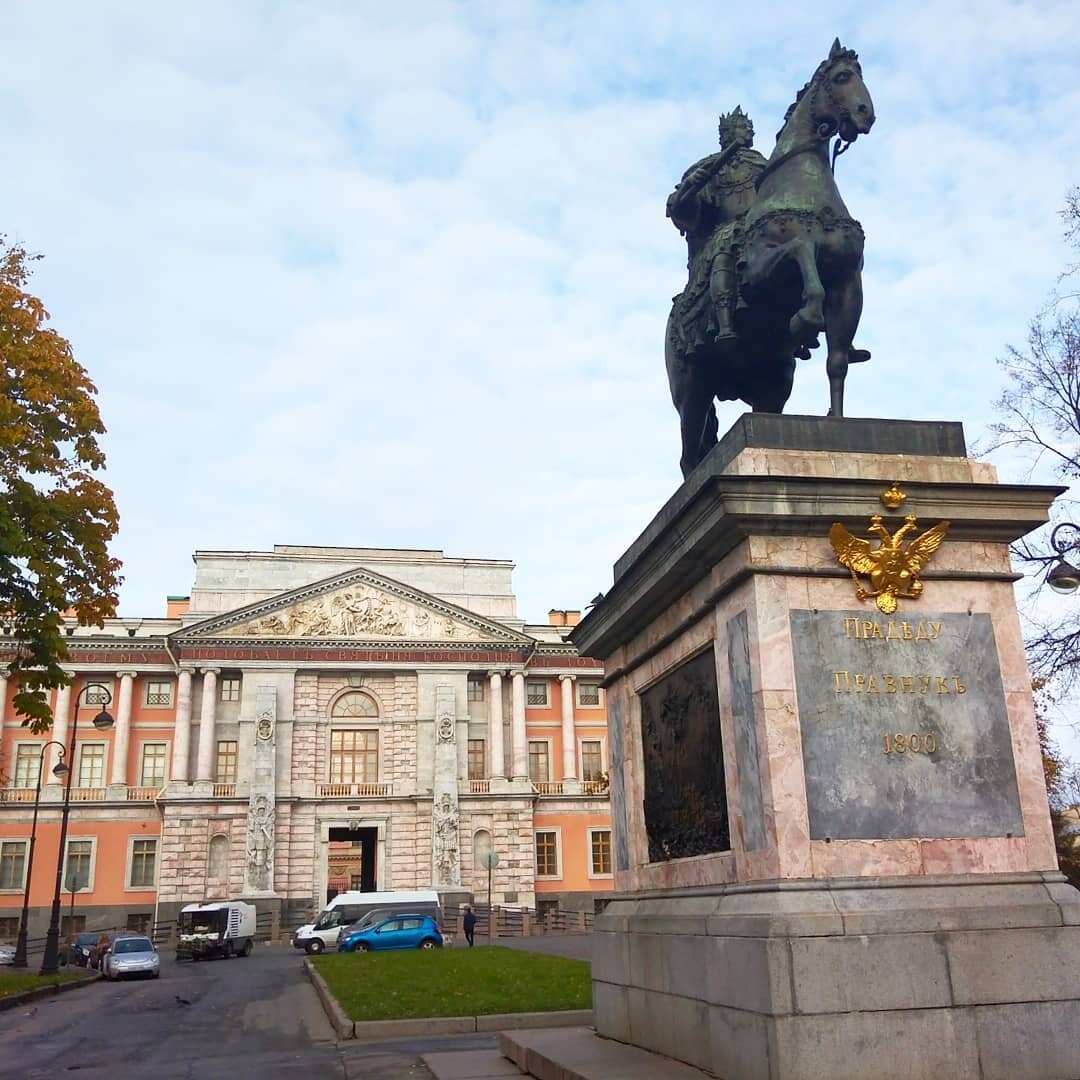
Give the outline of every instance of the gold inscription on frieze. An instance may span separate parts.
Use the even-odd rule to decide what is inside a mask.
[[[921,733],[885,733],[884,738],[884,751],[885,755],[910,753],[917,754],[923,752],[930,754],[937,753],[939,746],[937,734],[933,732],[923,732]]]
[[[881,622],[848,616],[843,619],[844,638],[864,640],[932,642],[939,639],[942,631],[943,622],[927,621],[909,622],[905,620],[890,620]]]
[[[968,691],[959,675],[938,675],[924,674],[900,675],[896,674],[852,672],[845,670],[832,672],[836,694],[877,694],[962,695]]]

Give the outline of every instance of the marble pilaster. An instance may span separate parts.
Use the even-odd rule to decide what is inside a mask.
[[[574,707],[574,676],[570,675],[559,675],[561,694],[561,729],[563,765],[562,780],[576,780],[576,762],[577,758],[576,747]]]
[[[505,779],[505,761],[502,684],[502,676],[499,671],[489,672],[490,690],[489,723],[489,744],[488,749],[489,765],[488,769],[490,777],[494,779]]]
[[[515,671],[511,673],[512,683],[511,753],[511,766],[512,780],[528,780],[528,750],[526,734],[525,707],[525,680],[523,671]]]
[[[113,785],[128,785],[127,771],[134,674],[130,672],[117,672],[119,684],[117,693],[116,722],[113,738],[112,757],[112,764],[109,783]]]
[[[189,763],[191,728],[192,696],[192,671],[182,668],[178,675],[177,700],[170,780],[177,782],[189,782]]]
[[[203,676],[196,776],[196,781],[213,782],[216,747],[216,724],[217,682],[218,668],[203,669]]]

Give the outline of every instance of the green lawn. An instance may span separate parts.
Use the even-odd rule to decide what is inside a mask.
[[[42,976],[37,973],[21,972],[0,972],[0,997],[5,997],[25,991],[53,985],[64,982],[74,981],[86,977],[84,972],[73,973],[67,972],[58,974],[54,976]]]
[[[329,954],[312,958],[315,966],[349,1017],[356,1021],[581,1009],[591,1008],[590,966],[587,962],[494,946],[471,949],[441,949],[430,951]]]

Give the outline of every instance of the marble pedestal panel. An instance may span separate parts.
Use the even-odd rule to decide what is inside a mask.
[[[594,992],[598,1032],[677,1057],[726,1077],[1080,1076],[1070,1033],[1080,987],[1055,957],[1073,954],[1078,894],[1060,883],[1007,545],[1045,522],[1057,488],[998,484],[992,467],[967,458],[959,424],[746,416],[732,429],[616,564],[614,585],[572,635],[581,653],[603,660],[607,674],[615,887],[623,894],[599,920]],[[911,513],[920,531],[947,519],[949,536],[922,574],[924,593],[887,615],[859,595],[827,540],[834,521],[863,537],[874,514],[894,533]],[[1040,1071],[1008,1071],[1025,1025],[1038,1033]],[[902,510],[887,510],[880,496],[896,480],[908,499]]]
[[[861,879],[731,886],[720,890],[679,891],[614,901],[596,921],[592,964],[595,1025],[600,1034],[682,1060],[729,1080],[1066,1080],[1080,1076],[1080,1050],[1074,1037],[1080,1023],[1080,895],[1055,873]]]

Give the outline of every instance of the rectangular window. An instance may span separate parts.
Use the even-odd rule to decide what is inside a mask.
[[[359,874],[350,875],[350,889],[354,891],[358,891],[362,889],[362,876]]]
[[[557,833],[553,831],[545,831],[535,833],[536,867],[536,875],[546,877],[558,877]]]
[[[376,783],[378,779],[378,732],[367,730],[331,730],[330,783]]]
[[[231,784],[236,782],[237,774],[237,764],[238,744],[237,740],[219,740],[217,744],[217,757],[215,777],[215,782],[223,784]]]
[[[147,788],[160,788],[164,786],[166,775],[166,763],[167,743],[144,743],[142,747],[141,774],[141,786]]]
[[[240,701],[241,680],[239,677],[224,677],[220,683],[220,700],[223,702],[236,702]]]
[[[73,934],[86,932],[86,915],[63,915],[61,921],[60,937],[63,939]]]
[[[548,706],[548,683],[545,681],[526,681],[526,702],[528,706]]]
[[[23,890],[25,883],[24,878],[26,857],[28,841],[5,841],[0,844],[0,890]]]
[[[14,773],[14,787],[19,788],[34,788],[37,784],[41,760],[41,750],[38,745],[30,744],[19,744],[16,749],[16,753]]]
[[[18,917],[6,916],[0,918],[0,943],[9,944],[14,944],[17,939],[20,921]]]
[[[528,744],[529,760],[529,777],[532,782],[536,783],[549,781],[550,777],[549,758],[549,745],[547,741],[535,740],[530,740]]]
[[[485,679],[481,676],[476,676],[470,675],[468,678],[468,687],[467,700],[470,702],[481,702],[485,701]]]
[[[164,681],[148,680],[145,685],[145,705],[150,706],[166,707],[172,705],[172,681]]]
[[[577,685],[578,697],[578,705],[587,707],[600,705],[600,684],[596,682],[586,681],[578,681]]]
[[[128,913],[126,921],[126,929],[142,935],[149,935],[151,929],[152,919],[152,913]]]
[[[602,745],[601,740],[581,740],[582,781],[597,781],[601,779],[603,771],[602,760]]]
[[[105,756],[106,748],[105,744],[85,744],[79,748],[79,765],[77,786],[81,788],[99,788],[104,786],[105,762]]]
[[[468,780],[480,780],[486,777],[485,739],[468,739]]]
[[[66,864],[63,882],[64,889],[69,891],[70,883],[77,881],[82,889],[88,888],[91,881],[93,842],[88,840],[68,840]]]
[[[84,684],[80,698],[80,705],[105,707],[113,702],[112,681],[93,679]]]
[[[590,843],[591,855],[591,874],[596,875],[608,875],[612,874],[611,861],[611,831],[598,829],[591,831]]]
[[[132,841],[131,866],[130,871],[129,886],[133,888],[153,888],[155,880],[157,838],[137,838]]]

